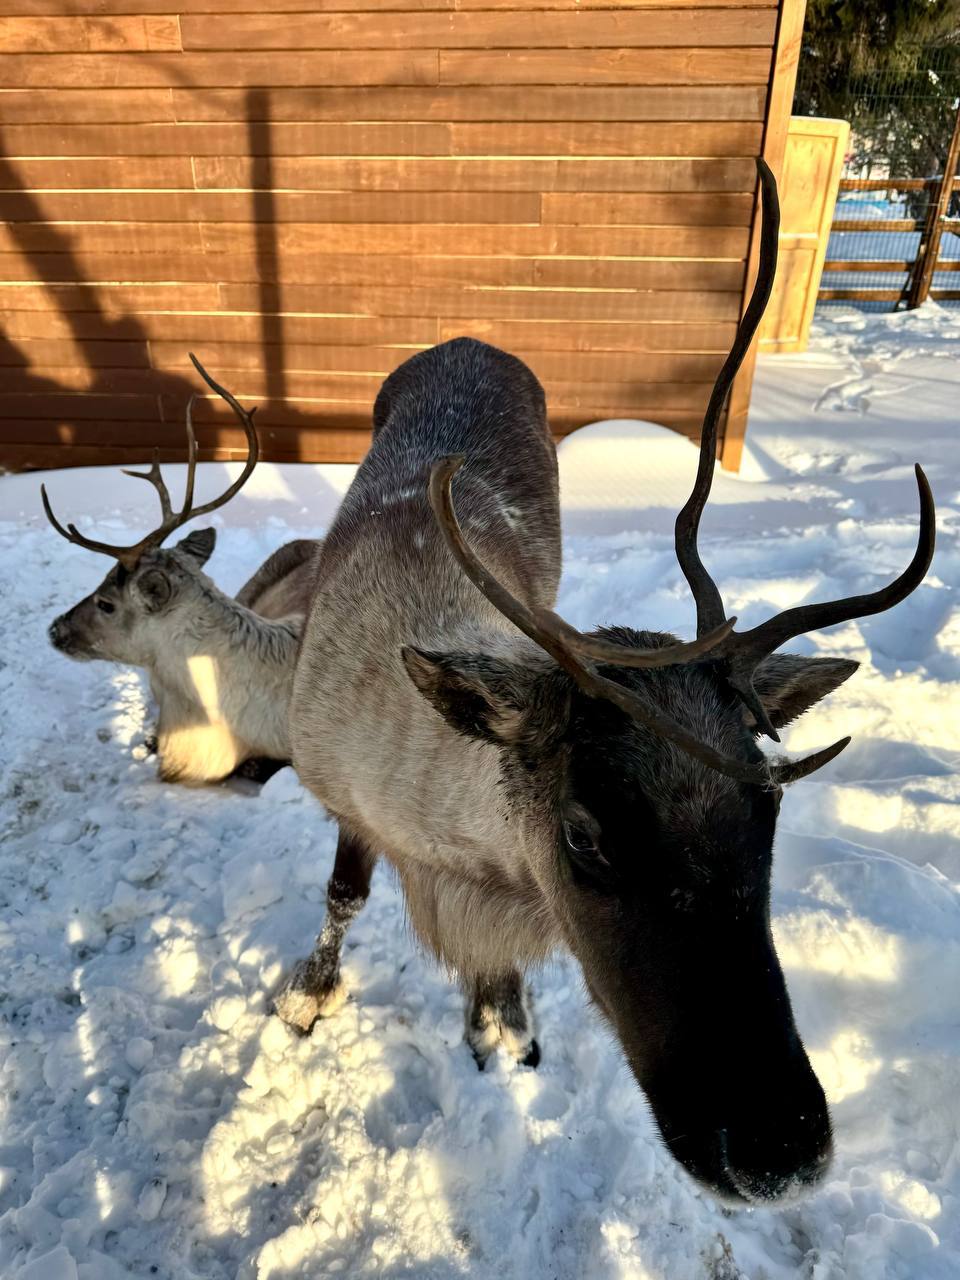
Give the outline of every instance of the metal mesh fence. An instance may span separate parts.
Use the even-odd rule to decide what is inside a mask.
[[[960,103],[960,48],[952,44],[933,47],[918,46],[905,50],[900,65],[881,74],[850,76],[848,109],[842,114],[852,123],[850,150],[846,158],[820,293],[821,305],[851,301],[869,310],[890,310],[908,304],[920,253],[936,204]],[[946,264],[960,261],[960,235],[946,230],[942,238],[942,258],[933,279],[933,291],[950,290],[960,282]],[[951,196],[948,214],[960,213],[957,193]]]

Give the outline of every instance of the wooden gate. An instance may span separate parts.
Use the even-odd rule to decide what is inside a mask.
[[[888,256],[868,258],[830,257],[824,264],[824,283],[819,292],[819,301],[842,300],[894,303],[894,307],[916,308],[929,297],[935,300],[960,300],[960,288],[934,285],[935,274],[960,272],[960,260],[944,254],[944,232],[960,234],[960,219],[950,216],[960,157],[960,114],[958,110],[943,172],[929,178],[843,178],[840,182],[840,194],[847,192],[927,192],[927,209],[922,217],[882,219],[838,217],[832,224],[832,231],[847,233],[864,233],[887,238],[920,233],[916,252],[909,258],[893,253]],[[863,273],[890,277],[889,286],[832,285],[831,278],[839,274],[852,275]]]
[[[781,181],[781,216],[778,263],[772,295],[760,330],[760,350],[780,353],[805,351],[815,310],[840,177],[851,129],[847,121],[795,116],[791,119]]]

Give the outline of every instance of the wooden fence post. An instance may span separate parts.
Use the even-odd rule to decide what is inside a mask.
[[[908,310],[920,306],[928,297],[938,259],[944,220],[948,212],[960,151],[960,109],[958,109],[952,136],[936,198],[931,201],[921,239],[907,301]]]
[[[793,101],[807,0],[780,0],[772,70],[766,105],[766,115],[761,154],[779,180],[781,176]],[[741,461],[759,340],[755,339],[732,385],[720,451],[721,464],[725,469],[737,471]],[[760,232],[758,187],[748,255],[742,309],[746,308],[756,276],[758,261]]]

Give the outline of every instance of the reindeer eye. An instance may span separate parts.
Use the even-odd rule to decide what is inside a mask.
[[[106,614],[112,614],[115,610],[114,604],[107,600],[99,597],[96,601],[96,605],[98,609]]]
[[[565,820],[563,825],[565,840],[570,851],[580,856],[598,855],[599,851],[595,834],[585,827]]]
[[[613,883],[613,874],[610,864],[600,851],[599,844],[600,833],[597,824],[589,820],[585,822],[566,818],[563,822],[563,831],[569,869],[575,883],[601,893],[610,891]]]

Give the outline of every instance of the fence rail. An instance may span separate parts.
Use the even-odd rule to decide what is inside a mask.
[[[960,259],[944,255],[944,232],[960,234],[960,219],[949,216],[959,180],[957,170],[960,159],[960,114],[958,110],[943,172],[937,176],[922,178],[876,177],[841,178],[839,185],[840,197],[849,192],[906,192],[926,195],[926,207],[920,217],[867,218],[836,217],[831,226],[831,233],[863,233],[869,236],[920,235],[915,254],[907,258],[901,245],[888,257],[882,257],[883,242],[868,244],[869,257],[831,257],[823,265],[824,282],[818,293],[818,301],[858,301],[894,303],[894,307],[915,308],[928,298],[940,301],[960,300],[960,289],[934,285],[936,274],[960,272]],[[880,276],[879,287],[855,283],[831,283],[831,275]],[[883,277],[900,277],[899,281],[893,282]]]

